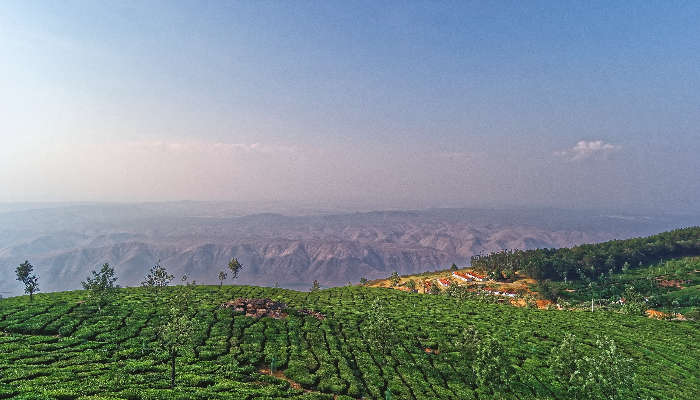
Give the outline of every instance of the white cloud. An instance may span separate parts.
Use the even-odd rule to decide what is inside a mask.
[[[589,141],[581,140],[572,148],[556,152],[553,154],[571,161],[579,161],[589,159],[593,157],[604,157],[612,153],[620,150],[621,146],[605,142],[602,140]]]

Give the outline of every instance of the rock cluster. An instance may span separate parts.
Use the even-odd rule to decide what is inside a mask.
[[[270,299],[238,298],[236,299],[222,304],[222,308],[232,308],[236,312],[244,312],[246,316],[259,318],[265,316],[277,319],[285,318],[288,314],[284,311],[288,308],[285,303],[274,301]]]
[[[237,299],[229,301],[221,305],[222,308],[231,309],[235,312],[245,313],[245,316],[258,318],[265,317],[269,317],[279,319],[287,317],[288,306],[284,303],[265,298],[237,298]],[[307,315],[320,320],[326,319],[325,315],[317,311],[306,309],[302,309],[297,312],[303,315]]]
[[[325,319],[325,315],[317,311],[307,309],[303,309],[299,311],[300,314],[307,315],[315,318],[319,320],[321,320]]]

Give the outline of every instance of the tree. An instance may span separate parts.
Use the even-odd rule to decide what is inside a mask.
[[[390,354],[392,348],[396,343],[398,338],[395,332],[393,323],[389,317],[389,313],[383,301],[379,298],[375,298],[368,311],[365,319],[366,325],[362,331],[367,342],[371,349],[375,350],[382,356]]]
[[[361,277],[360,280],[360,284],[364,286],[365,285],[367,285],[369,281],[368,280],[366,277]]]
[[[622,267],[622,272],[627,272],[630,268],[630,263],[627,261],[626,260]]]
[[[461,334],[456,336],[455,343],[454,342],[455,348],[458,352],[467,372],[471,370],[472,374],[470,381],[475,382],[474,369],[474,361],[476,357],[477,348],[478,344],[481,339],[481,336],[477,330],[472,326],[468,326],[463,328]]]
[[[560,294],[559,288],[554,285],[551,280],[547,279],[542,281],[538,281],[537,286],[537,291],[543,299],[549,300],[553,302],[556,302]]]
[[[141,284],[142,286],[151,290],[155,292],[159,292],[163,288],[168,286],[174,277],[174,276],[168,273],[165,267],[161,266],[159,260],[150,270]]]
[[[456,271],[458,268],[456,264],[454,263],[452,264],[450,269],[453,271]]]
[[[503,271],[503,276],[506,280],[510,281],[514,279],[515,279],[516,275],[515,274],[515,270],[511,268],[508,268]]]
[[[394,271],[391,275],[389,279],[390,279],[391,285],[393,287],[397,287],[400,282],[400,277],[397,271]]]
[[[311,292],[315,292],[319,290],[320,290],[320,283],[316,280],[314,280],[312,284]]]
[[[159,345],[167,354],[170,364],[170,386],[174,389],[176,376],[176,359],[187,349],[194,345],[194,335],[197,327],[196,314],[191,306],[192,292],[194,287],[194,283],[187,283],[183,286],[178,286],[169,299],[169,304],[168,311],[164,319],[157,329],[157,340]],[[188,279],[185,275],[183,282]]]
[[[230,269],[231,275],[231,279],[234,280],[238,278],[239,272],[243,269],[243,265],[239,262],[237,258],[233,258],[229,261],[228,266],[229,271]]]
[[[227,273],[224,271],[220,271],[218,274],[218,278],[220,281],[220,289],[222,288],[223,282],[223,281],[227,279]]]
[[[22,282],[25,285],[24,292],[30,296],[30,302],[33,302],[33,293],[40,291],[38,284],[38,277],[32,273],[34,268],[32,264],[26,259],[25,262],[19,265],[16,269],[17,280]]]
[[[438,281],[432,281],[430,287],[430,294],[432,294],[436,295],[441,293],[441,290],[437,282]]]
[[[621,308],[621,311],[626,314],[633,315],[644,315],[646,310],[646,305],[643,297],[632,285],[628,285],[625,290],[624,295],[624,303]]]
[[[406,282],[406,286],[411,292],[415,292],[416,290],[416,282],[412,279],[411,279]]]
[[[598,338],[595,343],[594,350],[584,349],[584,344],[577,341],[575,335],[567,334],[560,346],[553,348],[549,360],[551,374],[556,377],[567,398],[583,400],[624,399],[632,397],[635,379],[635,373],[632,360],[625,357],[619,350],[613,340],[606,338]]]
[[[512,377],[514,373],[510,360],[500,342],[494,337],[488,336],[478,340],[474,360],[472,364],[473,371],[479,388],[488,392],[495,394],[499,394],[508,391],[510,387]]]
[[[114,269],[106,262],[99,271],[91,271],[92,276],[89,276],[86,280],[81,282],[83,288],[89,292],[90,299],[98,306],[98,310],[101,311],[103,306],[107,305],[111,301],[116,289],[114,284],[117,280]]]

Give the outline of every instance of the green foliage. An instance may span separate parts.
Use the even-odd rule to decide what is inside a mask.
[[[195,342],[194,335],[197,327],[195,307],[193,303],[194,299],[194,285],[187,284],[183,286],[179,286],[172,291],[169,299],[167,312],[161,323],[157,328],[156,335],[157,342],[161,349],[165,351],[170,362],[171,370],[171,375],[170,387],[174,389],[176,376],[176,360],[178,356],[182,355],[183,351],[193,346]]]
[[[312,292],[316,292],[320,290],[320,282],[319,284],[318,280],[314,280],[312,284],[311,291]]]
[[[32,264],[26,259],[25,262],[21,264],[16,268],[16,272],[17,280],[23,283],[25,287],[24,292],[30,295],[30,303],[33,299],[33,294],[39,291],[38,281],[38,277],[32,273],[34,268]]]
[[[625,261],[621,269],[621,270],[623,273],[628,271],[630,269],[630,265],[629,261]]]
[[[150,270],[141,284],[143,287],[148,288],[156,292],[158,292],[163,288],[168,286],[174,277],[174,276],[168,273],[165,267],[161,266],[159,260]]]
[[[513,268],[506,268],[508,269],[504,269],[502,273],[504,279],[511,281],[515,279],[516,278],[515,271]]]
[[[224,271],[219,271],[218,276],[219,281],[220,279],[220,287],[224,286],[223,285],[223,281],[227,279],[227,273]],[[277,283],[275,286],[277,287]]]
[[[510,386],[514,372],[505,349],[498,339],[490,336],[487,336],[478,340],[474,360],[472,366],[477,383],[479,388],[493,394],[502,393],[510,391]]]
[[[558,287],[552,284],[551,280],[547,279],[547,280],[538,281],[537,285],[536,290],[541,297],[545,299],[549,300],[553,302],[556,302],[560,295],[560,292]]]
[[[655,262],[664,259],[700,255],[700,227],[692,227],[666,232],[649,237],[624,240],[616,240],[595,244],[586,244],[569,248],[524,250],[505,250],[485,255],[478,255],[471,258],[472,267],[492,273],[496,276],[501,276],[502,271],[509,269],[524,271],[528,276],[539,280],[548,278],[553,280],[564,279],[598,280],[602,273],[619,272],[623,267]]]
[[[237,258],[232,258],[229,262],[227,266],[231,274],[231,279],[233,279],[234,280],[238,278],[239,272],[243,269],[243,265],[239,262]]]
[[[406,287],[413,292],[415,292],[417,286],[415,280],[411,279],[406,282]]]
[[[633,314],[641,314],[647,309],[655,309],[660,311],[685,314],[693,308],[700,306],[700,257],[684,257],[684,258],[668,260],[657,264],[645,265],[623,272],[616,273],[606,276],[605,281],[592,281],[585,285],[581,282],[573,282],[567,285],[555,282],[551,284],[560,289],[560,295],[569,301],[589,304],[592,296],[605,308],[618,310]],[[562,291],[564,287],[574,290],[570,292]]]
[[[86,280],[81,282],[83,288],[89,292],[89,299],[97,306],[99,311],[101,311],[102,307],[110,303],[114,296],[116,288],[114,284],[118,279],[113,268],[106,262],[99,271],[95,270],[91,271],[92,276],[89,276]]]
[[[624,303],[622,306],[622,312],[631,315],[644,315],[647,308],[645,302],[644,298],[635,290],[634,286],[629,285],[626,289],[624,293]]]
[[[398,286],[400,281],[400,277],[397,271],[394,271],[389,278],[392,287],[394,287]]]
[[[371,305],[366,316],[366,324],[363,328],[363,332],[365,339],[373,350],[378,352],[383,355],[388,355],[397,341],[394,326],[386,306],[383,300],[377,298]]]
[[[689,311],[684,314],[684,316],[688,319],[695,321],[700,321],[700,308],[696,307],[694,307]]]
[[[439,286],[436,280],[431,282],[430,290],[430,294],[437,295],[441,293],[442,291]]]
[[[365,277],[361,277],[360,280],[360,284],[364,286],[365,284],[366,286],[368,282],[369,282],[367,278]]]
[[[567,334],[560,346],[552,349],[549,361],[551,374],[557,378],[562,390],[568,398],[586,400],[625,399],[632,397],[635,381],[635,373],[632,360],[621,353],[615,341],[608,338],[597,338],[593,351],[589,350],[586,345],[576,340],[575,335]]]
[[[451,271],[455,271],[458,270],[458,266],[454,263],[453,263],[450,268]]]

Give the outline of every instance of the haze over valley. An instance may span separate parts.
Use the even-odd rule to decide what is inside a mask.
[[[394,271],[404,274],[446,268],[453,263],[464,266],[472,255],[504,249],[523,249],[549,247],[566,247],[578,244],[633,237],[700,223],[700,217],[692,215],[641,215],[596,211],[576,211],[556,209],[432,209],[428,210],[318,213],[288,209],[289,216],[276,213],[256,213],[241,215],[256,210],[233,203],[182,202],[178,203],[47,205],[6,205],[0,216],[0,265],[12,267],[30,258],[41,278],[41,291],[77,290],[89,271],[104,263],[114,265],[122,286],[138,286],[148,269],[159,261],[176,275],[186,274],[199,282],[214,284],[218,273],[232,257],[238,258],[245,267],[236,283],[308,289],[316,279],[325,287],[358,282],[360,278],[385,278]],[[0,269],[0,290],[5,296],[22,294],[13,278],[13,268]]]

